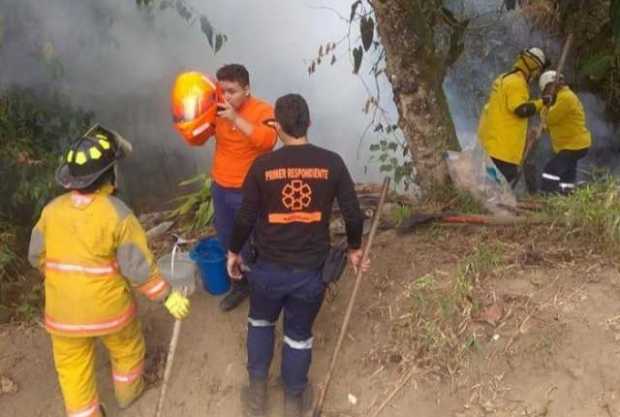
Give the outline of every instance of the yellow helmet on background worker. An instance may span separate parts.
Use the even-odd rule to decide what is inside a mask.
[[[205,142],[213,133],[213,124],[215,120],[217,109],[217,104],[220,94],[217,84],[204,74],[194,71],[181,73],[175,80],[171,94],[171,103],[174,125],[185,140],[192,145],[199,145]]]
[[[132,148],[131,144],[116,132],[95,124],[84,135],[73,140],[64,153],[61,165],[56,172],[56,181],[66,189],[79,190],[87,188],[94,183],[103,175],[113,168],[117,162],[131,152]]]
[[[547,85],[556,81],[556,76],[557,72],[553,70],[548,70],[550,71],[546,71],[540,76],[539,80],[539,84],[540,90],[543,93]],[[559,82],[560,80],[560,82],[564,80],[564,78],[562,74],[560,74]]]
[[[537,76],[546,68],[548,63],[544,52],[539,48],[535,47],[531,47],[520,52],[520,53],[514,65],[514,68],[523,71],[528,79],[531,80]]]

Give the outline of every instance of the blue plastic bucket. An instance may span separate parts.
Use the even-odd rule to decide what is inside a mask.
[[[201,239],[190,252],[190,257],[198,266],[203,286],[210,294],[219,295],[226,293],[230,288],[230,280],[226,270],[226,255],[224,250],[216,238],[212,237],[211,238]]]

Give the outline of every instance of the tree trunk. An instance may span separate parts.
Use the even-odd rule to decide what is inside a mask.
[[[449,180],[444,154],[447,149],[455,150],[459,148],[456,134],[442,86],[446,70],[448,59],[435,44],[437,38],[434,29],[438,26],[441,15],[441,0],[375,0],[373,4],[377,21],[377,28],[386,54],[386,71],[393,88],[393,97],[399,113],[399,125],[407,140],[416,171],[415,180],[425,194],[433,185],[446,184]]]

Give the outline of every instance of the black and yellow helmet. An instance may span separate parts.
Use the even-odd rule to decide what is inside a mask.
[[[117,161],[123,157],[124,153],[116,137],[116,133],[96,125],[84,135],[73,140],[64,153],[62,162],[56,173],[56,180],[63,188],[80,190],[91,185],[106,172],[113,168]]]

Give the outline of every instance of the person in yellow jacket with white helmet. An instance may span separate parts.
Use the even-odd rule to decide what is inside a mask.
[[[583,105],[577,96],[565,82],[562,73],[554,86],[557,75],[556,71],[547,71],[539,78],[539,86],[545,100],[550,105],[541,112],[542,121],[549,133],[554,156],[545,166],[542,174],[541,191],[548,193],[559,193],[566,194],[571,192],[575,187],[578,161],[586,155],[592,143],[591,135],[586,126],[586,119]]]
[[[529,48],[520,53],[511,71],[500,75],[493,83],[489,98],[483,109],[479,123],[478,134],[481,145],[510,184],[516,179],[523,155],[525,147],[528,122],[528,118],[536,114],[544,106],[541,99],[530,101],[528,83],[538,77],[547,65],[545,55],[540,48]]]
[[[100,338],[110,354],[115,394],[120,407],[128,407],[144,390],[143,373],[145,350],[143,334],[136,316],[136,302],[132,291],[133,287],[153,301],[161,301],[172,315],[179,320],[189,313],[189,301],[162,279],[147,244],[145,232],[131,210],[120,200],[113,196],[115,179],[115,164],[126,154],[127,142],[115,132],[97,126],[85,135],[73,141],[63,156],[63,162],[56,174],[57,182],[69,191],[55,199],[46,206],[32,232],[28,256],[31,264],[43,272],[45,281],[45,303],[44,324],[52,339],[54,360],[67,411],[68,417],[100,417],[104,415],[98,399],[95,377],[95,339]]]

